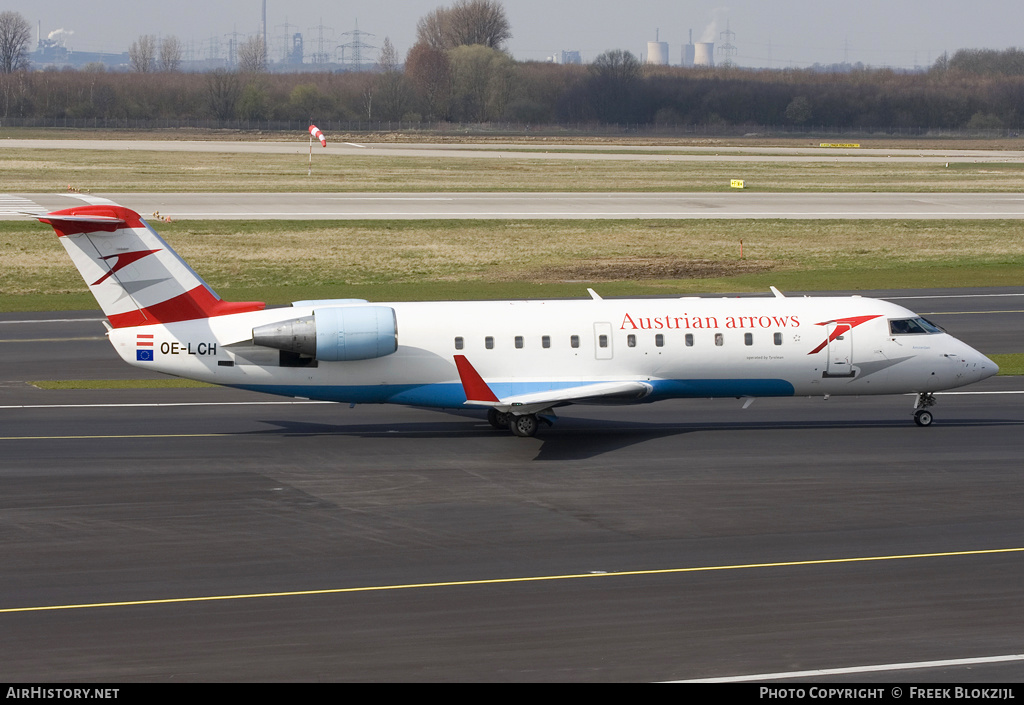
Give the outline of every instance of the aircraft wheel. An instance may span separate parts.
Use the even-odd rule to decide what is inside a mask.
[[[509,414],[495,410],[494,408],[489,408],[487,414],[487,420],[491,426],[497,429],[508,429],[511,420]]]
[[[523,437],[532,437],[537,433],[538,427],[538,420],[536,415],[531,414],[516,416],[509,414],[509,427],[516,436]]]
[[[914,415],[915,424],[921,427],[926,427],[931,425],[933,421],[933,416],[930,411],[923,409],[918,409]]]

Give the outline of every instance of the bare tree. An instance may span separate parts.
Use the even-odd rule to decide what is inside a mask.
[[[380,72],[377,77],[380,110],[379,117],[386,120],[401,120],[406,111],[409,100],[409,93],[407,83],[400,66],[397,53],[389,37],[385,37],[381,50],[378,65]]]
[[[0,73],[11,73],[28,68],[28,46],[31,35],[31,28],[27,20],[19,13],[12,11],[5,11],[0,14]]]
[[[207,101],[208,108],[213,115],[219,119],[226,120],[234,117],[236,108],[241,92],[241,85],[237,74],[222,70],[218,70],[205,74]]]
[[[149,73],[154,71],[156,66],[156,60],[157,44],[155,36],[151,35],[140,35],[137,40],[133,42],[129,50],[129,60],[132,71],[143,73]]]
[[[452,17],[449,29],[456,46],[467,45],[481,45],[494,49],[502,50],[508,39],[512,38],[511,29],[502,4],[496,0],[457,0],[451,8]]]
[[[183,51],[181,41],[173,34],[162,39],[159,52],[159,66],[161,71],[170,72],[177,71],[180,67]]]
[[[428,120],[444,119],[448,116],[452,87],[452,73],[450,61],[446,52],[421,41],[412,47],[406,57],[405,70],[424,116]]]
[[[417,42],[426,44],[435,49],[448,50],[465,45],[481,45],[503,51],[505,43],[512,37],[510,26],[502,4],[496,0],[457,0],[450,8],[438,8],[421,18],[417,24]]]
[[[589,105],[599,120],[611,123],[622,123],[637,119],[636,106],[638,102],[635,98],[642,76],[642,65],[637,57],[627,50],[611,50],[600,54],[588,68],[587,92]]]
[[[246,73],[262,73],[266,71],[267,67],[267,49],[261,36],[255,35],[240,43],[238,50],[238,67],[241,72]]]
[[[417,44],[422,44],[436,50],[445,50],[451,48],[448,44],[450,32],[447,27],[449,23],[450,11],[440,6],[422,17],[417,23]]]

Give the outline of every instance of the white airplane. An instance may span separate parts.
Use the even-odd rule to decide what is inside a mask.
[[[737,397],[745,399],[744,409],[757,397],[917,394],[913,415],[918,426],[930,426],[935,392],[970,384],[996,374],[999,368],[988,358],[907,309],[889,302],[859,297],[786,298],[773,288],[774,298],[698,298],[606,299],[553,300],[373,303],[350,299],[294,302],[290,307],[266,309],[263,303],[231,303],[221,300],[135,211],[93,197],[88,204],[34,217],[53,227],[107,317],[108,338],[123,360],[140,368],[221,385],[293,397],[351,403],[390,403],[439,408],[475,408],[486,410],[490,423],[520,436],[534,436],[540,422],[551,422],[556,407],[572,404],[634,404],[677,398]]]

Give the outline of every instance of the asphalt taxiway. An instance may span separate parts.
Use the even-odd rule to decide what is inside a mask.
[[[822,147],[820,142],[794,146],[652,145],[590,143],[586,144],[529,141],[528,135],[527,140],[519,143],[423,143],[401,142],[344,142],[329,136],[327,147],[316,149],[317,154],[327,158],[343,158],[355,155],[366,157],[401,157],[493,159],[515,158],[549,161],[583,160],[600,161],[783,162],[833,162],[838,158],[854,162],[944,163],[948,162],[1019,163],[1024,160],[1024,151],[969,149],[950,147],[931,149],[896,148]],[[310,146],[305,132],[299,132],[295,139],[275,141],[230,140],[60,139],[5,139],[0,142],[0,149],[36,151],[60,150],[176,152],[250,154],[305,154]]]
[[[691,400],[617,409],[573,407],[537,439],[492,431],[478,415],[390,407],[313,404],[222,389],[43,391],[25,383],[34,379],[140,377],[113,355],[96,313],[0,315],[0,664],[12,681],[406,680],[547,681],[685,680],[821,670],[818,680],[1019,681],[1024,675],[1019,585],[1024,579],[1024,485],[1020,481],[1024,420],[1020,378],[994,378],[940,398],[932,428],[913,426],[910,397],[758,400],[746,411],[737,400]],[[985,353],[1024,352],[1020,331],[1024,291],[879,292],[929,317]],[[904,664],[897,671],[834,673],[832,669]]]

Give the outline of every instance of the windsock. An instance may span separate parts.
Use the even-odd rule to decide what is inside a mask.
[[[309,125],[309,131],[312,136],[318,139],[323,147],[326,147],[326,139],[320,129],[313,125]]]

